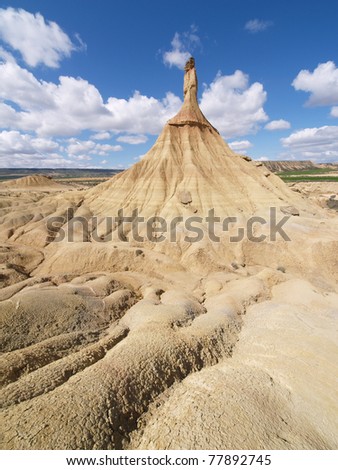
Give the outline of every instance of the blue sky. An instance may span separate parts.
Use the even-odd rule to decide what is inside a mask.
[[[336,0],[309,1],[233,0],[186,1],[132,0],[61,0],[55,1],[22,1],[0,2],[0,167],[78,167],[127,168],[150,149],[165,122],[177,112],[181,104],[183,79],[182,66],[191,53],[195,57],[199,81],[199,100],[203,112],[235,151],[248,154],[256,159],[309,159],[319,162],[338,162],[338,4]]]

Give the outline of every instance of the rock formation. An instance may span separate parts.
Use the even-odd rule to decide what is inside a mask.
[[[190,59],[185,67],[183,107],[165,126],[153,147],[140,162],[106,182],[86,191],[63,189],[52,194],[34,190],[18,192],[1,187],[0,228],[0,320],[2,328],[0,365],[2,381],[1,410],[2,447],[6,449],[272,449],[335,449],[338,444],[336,385],[337,370],[338,264],[338,219],[336,211],[322,207],[286,186],[279,177],[252,161],[233,152],[199,109],[197,98],[197,79],[194,61]],[[136,239],[134,211],[145,218],[160,216],[168,225],[176,218],[174,240]],[[280,236],[273,239],[267,217],[285,220],[288,240]],[[121,208],[129,218],[121,235],[119,221],[107,226],[107,216],[117,217]],[[220,218],[237,217],[235,222],[216,221],[214,234],[210,234],[208,218],[211,210]],[[197,242],[187,238],[190,216],[203,235]],[[239,229],[253,222],[262,222],[238,239]],[[140,223],[140,235],[146,234],[146,222]],[[258,243],[260,235],[268,237]]]
[[[0,191],[8,188],[13,190],[16,189],[22,190],[34,188],[38,190],[40,189],[49,191],[65,189],[66,186],[56,182],[49,176],[44,175],[40,174],[35,174],[12,180],[0,183]]]
[[[222,216],[244,214],[252,214],[259,210],[273,206],[298,205],[306,214],[314,211],[298,195],[293,192],[276,176],[266,172],[266,167],[256,167],[255,162],[249,161],[233,152],[216,130],[205,117],[199,107],[197,99],[197,76],[194,61],[191,57],[185,68],[184,83],[184,102],[178,114],[168,121],[153,147],[139,162],[129,169],[88,192],[85,203],[91,211],[98,215],[116,214],[122,207],[126,213],[131,215],[133,209],[138,209],[139,213],[146,217],[159,215],[165,218],[190,215],[189,207],[183,207],[179,197],[182,192],[190,193],[192,206],[197,210],[198,215],[207,216],[209,210],[213,209]]]

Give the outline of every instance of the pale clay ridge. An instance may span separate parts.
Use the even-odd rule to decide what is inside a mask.
[[[0,191],[7,188],[13,190],[17,189],[19,190],[32,189],[34,188],[38,190],[41,189],[50,191],[57,190],[68,189],[66,185],[61,184],[55,181],[50,177],[40,174],[26,176],[21,178],[0,183]]]
[[[1,446],[6,449],[333,449],[338,447],[337,407],[338,341],[337,337],[338,297],[338,213],[324,207],[316,196],[294,192],[261,164],[235,154],[200,111],[197,99],[197,79],[194,62],[189,60],[185,69],[183,106],[179,113],[167,123],[154,146],[139,163],[108,181],[86,191],[59,188],[52,193],[40,183],[27,185],[26,190],[1,187],[0,216],[0,321],[2,326],[0,367],[2,379]],[[126,223],[124,241],[118,240],[116,226],[110,235],[103,216],[116,216],[121,207],[128,217],[135,208],[145,217],[160,215],[169,222],[173,217],[206,216],[211,208],[219,217],[238,216],[240,226],[253,214],[267,217],[271,206],[276,207],[279,219],[292,212],[285,228],[291,239],[254,243],[246,238],[236,243],[229,242],[229,235],[236,235],[237,225],[222,234],[218,225],[220,244],[205,237],[198,243],[185,241],[186,230],[179,223],[176,243],[135,242],[131,238],[132,226]],[[56,242],[59,232],[72,225],[68,210],[88,223],[84,230],[74,223],[74,241]],[[51,215],[63,220],[58,229],[48,232],[46,224]],[[103,242],[94,241],[91,216],[101,217],[97,231]],[[206,233],[208,225],[203,220],[199,225]],[[266,224],[262,229],[267,236],[270,230]]]

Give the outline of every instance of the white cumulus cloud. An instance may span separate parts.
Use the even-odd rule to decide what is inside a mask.
[[[60,148],[59,144],[49,139],[36,138],[28,134],[22,134],[17,131],[5,131],[0,131],[0,168],[7,168],[16,167],[21,168],[25,167],[30,168],[51,168],[76,166],[75,163],[59,153]]]
[[[105,155],[110,152],[117,152],[122,150],[122,147],[119,145],[99,144],[91,140],[84,141],[73,138],[69,139],[69,144],[66,150],[68,154],[73,156],[86,153]]]
[[[146,135],[123,135],[121,136],[120,136],[116,139],[117,141],[134,145],[141,144],[147,142],[148,139]]]
[[[182,103],[180,98],[169,92],[162,100],[136,92],[128,99],[123,99],[112,97],[105,103],[97,88],[84,79],[65,76],[60,76],[57,84],[39,80],[29,71],[12,62],[0,63],[0,111],[0,120],[2,127],[19,129],[26,131],[33,131],[42,136],[72,136],[80,133],[84,130],[104,132],[139,134],[157,134],[165,123],[169,119],[177,112]],[[18,109],[13,108],[12,103],[16,104]]]
[[[7,51],[1,46],[0,47],[0,61],[5,61],[15,63],[15,59],[11,53]],[[1,35],[0,37],[1,39]]]
[[[33,14],[23,9],[15,9],[10,7],[0,9],[0,38],[13,49],[20,52],[24,61],[32,67],[42,64],[48,67],[57,68],[64,57],[69,57],[76,47],[65,32],[61,29],[59,25],[52,21],[46,21],[40,13]]]
[[[282,119],[278,119],[280,120],[274,120],[265,125],[265,129],[270,131],[281,130],[289,129],[291,127],[290,122],[287,121]]]
[[[100,156],[101,155],[111,152],[118,152],[122,150],[123,149],[121,145],[100,144],[99,144],[96,144],[95,148],[90,152],[92,153],[99,152]]]
[[[264,20],[254,19],[247,21],[247,22],[243,28],[251,33],[257,33],[265,30],[274,24],[273,23],[273,22],[269,20]]]
[[[110,139],[111,136],[109,132],[101,131],[103,132],[99,132],[92,135],[92,138],[95,140],[106,140]]]
[[[57,151],[59,148],[59,144],[49,139],[35,138],[28,134],[22,134],[17,131],[2,131],[0,134],[0,155],[4,156],[20,154],[32,155],[42,153],[51,153]]]
[[[77,155],[79,156],[74,156],[74,159],[78,161],[91,161],[91,157],[87,155]]]
[[[338,126],[322,126],[324,127],[305,128],[293,133],[289,136],[281,139],[282,145],[290,151],[290,157],[297,159],[310,159],[316,161],[333,162],[338,160]]]
[[[17,119],[16,112],[12,107],[2,102],[0,102],[0,128],[15,127],[17,123]]]
[[[5,130],[0,132],[0,167],[4,168],[15,167],[36,167],[40,168],[53,167],[86,167],[90,164],[84,162],[92,161],[92,156],[107,156],[113,152],[117,152],[123,149],[120,145],[100,144],[90,140],[78,140],[74,138],[68,139],[68,145],[62,145],[57,141],[50,138],[35,137],[34,135],[20,132],[16,130],[7,131]]]
[[[52,95],[52,84],[48,85],[46,82],[42,82],[36,79],[32,73],[16,64],[15,62],[0,62],[0,81],[1,85],[0,90],[0,99],[16,103],[22,110],[32,111],[35,110],[39,111],[43,109],[54,107],[54,99]]]
[[[69,140],[70,143],[67,148],[67,152],[71,155],[83,154],[81,153],[86,152],[87,152],[91,150],[96,146],[95,142],[91,141],[79,141],[74,138],[70,139]]]
[[[228,142],[228,144],[232,150],[239,152],[244,152],[248,149],[252,147],[253,145],[250,141],[246,140],[242,140],[240,141],[236,141]]]
[[[113,97],[109,98],[105,108],[111,113],[110,125],[112,130],[116,132],[127,132],[131,134],[156,134],[160,132],[165,122],[178,112],[182,102],[177,96],[172,93],[168,92],[165,97],[161,100],[143,95],[137,91],[127,100]]]
[[[310,97],[305,104],[309,106],[330,106],[338,104],[338,69],[333,61],[327,61],[329,62],[319,64],[313,72],[306,70],[301,70],[295,79],[293,80],[292,85],[295,89],[310,93]],[[336,112],[333,107],[330,114],[335,117]]]
[[[268,117],[263,108],[267,95],[261,83],[256,82],[251,85],[249,83],[249,77],[240,70],[236,70],[233,75],[224,76],[219,73],[210,85],[205,87],[202,96],[200,105],[203,112],[210,121],[221,133],[226,138],[244,135],[255,132],[259,129],[259,124],[268,120]]]
[[[338,106],[333,106],[335,107],[332,107],[330,114],[333,117],[338,117]]]
[[[198,47],[200,47],[200,39],[197,33],[197,29],[195,25],[190,26],[190,30],[181,34],[176,32],[171,42],[171,50],[163,52],[163,60],[164,64],[170,67],[175,66],[183,70],[185,64],[192,54],[193,51]]]

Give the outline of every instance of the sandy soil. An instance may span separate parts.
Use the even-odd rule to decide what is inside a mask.
[[[23,181],[1,188],[0,224],[0,317],[2,354],[0,358],[2,449],[334,449],[338,447],[337,415],[338,346],[338,211],[318,202],[324,193],[332,196],[332,186],[311,187],[308,193],[305,185],[290,188],[259,163],[233,153],[197,107],[195,67],[188,68],[184,80],[185,101],[181,112],[165,128],[150,152],[135,166],[92,189],[69,189],[49,181],[53,191],[46,190],[46,180]],[[161,216],[169,225],[173,218],[181,217],[176,225],[176,241],[136,240],[133,235],[134,222],[125,223],[123,239],[118,237],[119,224],[107,228],[104,216],[116,216],[120,207],[128,215],[137,207],[144,217]],[[219,242],[212,239],[206,218],[212,208],[219,217],[238,216],[224,231],[221,220],[214,225]],[[273,238],[269,223],[257,224],[257,220],[272,222],[271,207],[288,237]],[[192,215],[202,219],[194,222],[203,235],[198,242],[186,238],[189,231],[186,222]],[[240,227],[249,227],[253,215],[257,225],[237,242],[230,239]],[[49,223],[52,216],[58,222],[51,227]],[[140,225],[140,233],[145,235],[145,225]],[[259,243],[254,237],[267,236]]]

